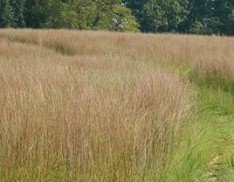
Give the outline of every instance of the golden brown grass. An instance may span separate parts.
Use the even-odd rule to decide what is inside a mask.
[[[179,78],[159,70],[150,69],[143,63],[128,59],[127,55],[122,54],[118,55],[118,46],[115,53],[109,45],[98,46],[90,42],[90,50],[86,52],[84,47],[81,53],[74,56],[69,56],[57,53],[36,43],[30,44],[1,38],[0,47],[1,56],[0,61],[0,104],[1,157],[0,164],[2,181],[34,181],[39,179],[43,181],[65,181],[70,180],[89,181],[127,181],[131,180],[140,181],[144,178],[153,179],[158,179],[166,162],[168,151],[177,143],[173,140],[185,120],[187,112],[191,105],[191,94],[187,85]],[[65,39],[64,46],[69,43],[70,39]],[[110,41],[108,37],[101,38]],[[86,35],[94,36],[90,32]],[[79,36],[80,33],[71,33]],[[15,35],[19,36],[16,30]],[[57,32],[61,35],[65,33]],[[83,36],[83,41],[87,40]],[[77,38],[77,42],[82,41]]]
[[[185,121],[189,110],[192,105],[192,94],[189,84],[178,76],[151,67],[151,60],[168,60],[189,57],[175,52],[183,48],[172,43],[176,43],[179,37],[167,35],[154,36],[150,35],[112,33],[104,32],[84,32],[66,31],[0,30],[0,144],[1,154],[0,159],[1,181],[8,181],[66,181],[154,181],[163,178],[163,174],[170,152],[178,142],[176,138]],[[166,53],[171,45],[171,52]],[[171,44],[165,40],[171,41]]]
[[[169,62],[178,66],[188,65],[192,65],[193,69],[199,74],[219,75],[225,78],[234,78],[234,46],[233,48],[234,38],[213,36],[214,37],[206,36],[196,36],[161,34],[157,35],[149,34],[147,35],[143,34],[121,33],[99,32],[91,32],[87,31],[83,32],[79,32],[63,30],[62,31],[50,30],[45,31],[39,30],[40,31],[28,30],[9,30],[1,30],[0,36],[12,41],[29,43],[40,46],[52,49],[63,54],[72,55],[82,59],[81,56],[86,56],[92,65],[96,63],[97,57],[102,56],[102,65],[107,55],[115,59],[119,58],[123,60],[121,56],[128,57],[128,60],[150,62],[158,62],[167,64]]]

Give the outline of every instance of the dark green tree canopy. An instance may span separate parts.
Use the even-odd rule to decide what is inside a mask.
[[[136,31],[140,30],[143,32],[172,32],[185,33],[234,35],[234,0],[0,0],[0,28],[10,27],[17,28],[29,27],[30,28],[60,28],[83,29],[122,31]]]
[[[217,34],[234,35],[234,27],[233,23],[234,15],[234,0],[123,0],[124,4],[131,9],[138,22],[139,22],[141,31],[146,32],[174,32],[185,33],[208,34]]]

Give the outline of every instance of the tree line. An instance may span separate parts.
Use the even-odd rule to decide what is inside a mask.
[[[3,28],[9,27],[18,28],[63,28],[87,30],[87,29],[98,30],[125,31],[159,32],[172,32],[183,33],[206,34],[234,35],[234,0],[0,0],[0,27]]]

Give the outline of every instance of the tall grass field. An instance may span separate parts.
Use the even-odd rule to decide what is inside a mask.
[[[234,38],[228,37],[162,34],[118,33],[90,31],[48,30],[25,30],[1,29],[0,34],[0,182],[40,182],[69,182],[113,182],[230,182],[234,181]]]

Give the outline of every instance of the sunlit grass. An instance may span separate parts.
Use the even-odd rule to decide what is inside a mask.
[[[1,95],[1,145],[2,151],[1,156],[1,172],[3,181],[11,181],[15,179],[22,181],[31,181],[38,179],[45,181],[55,180],[60,181],[74,180],[89,181],[126,181],[159,180],[163,176],[168,157],[179,141],[175,139],[185,122],[192,104],[192,92],[189,85],[185,80],[159,69],[153,69],[143,62],[131,60],[127,55],[118,55],[116,50],[115,56],[103,49],[103,54],[92,52],[95,47],[91,48],[71,57],[35,43],[5,39],[0,44],[2,52],[0,73]],[[64,44],[68,44],[69,39]]]
[[[233,95],[233,51],[234,38],[200,36],[139,34],[127,33],[93,32],[82,32],[62,30],[9,30],[0,30],[0,144],[1,154],[0,159],[1,181],[137,181],[209,181],[214,175],[214,180],[227,180],[233,178],[233,155],[232,151],[234,138],[232,133],[234,100]],[[215,172],[213,163],[216,159],[221,167]]]

